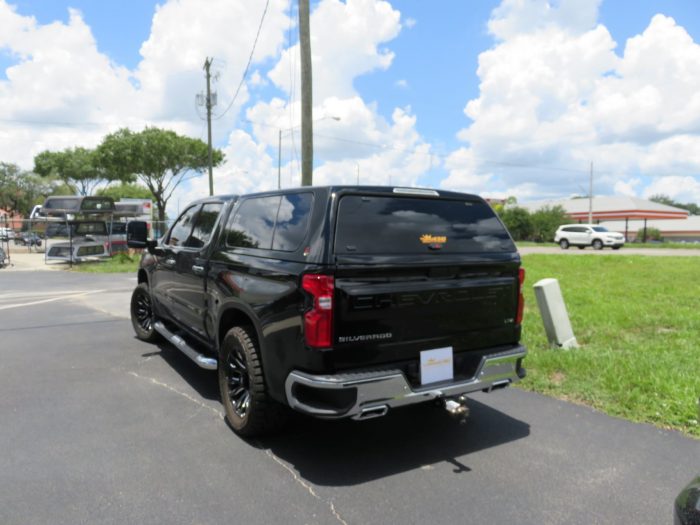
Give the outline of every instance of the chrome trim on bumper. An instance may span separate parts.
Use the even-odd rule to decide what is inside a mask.
[[[314,375],[294,370],[288,376],[285,383],[286,396],[290,407],[298,411],[321,418],[343,418],[364,419],[369,415],[384,415],[388,409],[411,404],[483,390],[489,391],[507,386],[519,380],[517,362],[526,356],[528,350],[523,346],[518,346],[511,350],[483,356],[475,375],[470,379],[456,382],[427,385],[413,389],[402,372],[398,370],[386,370],[371,372],[346,373],[331,375]],[[356,389],[357,397],[354,403],[349,409],[341,410],[312,406],[301,401],[295,395],[293,387],[297,384],[320,390]]]

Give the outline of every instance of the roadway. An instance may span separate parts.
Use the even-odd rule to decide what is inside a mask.
[[[95,275],[64,272],[0,271],[0,451],[0,524],[176,524],[261,523],[300,524],[475,523],[560,524],[671,523],[674,495],[700,471],[700,442],[671,431],[606,416],[592,409],[513,388],[471,398],[471,418],[462,426],[431,406],[408,408],[368,422],[326,422],[297,417],[281,435],[247,442],[234,435],[223,419],[214,372],[202,371],[171,347],[145,344],[135,339],[128,318],[128,299],[136,280],[130,275]]]

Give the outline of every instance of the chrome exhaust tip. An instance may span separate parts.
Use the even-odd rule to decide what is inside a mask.
[[[375,418],[384,416],[387,414],[389,407],[386,405],[380,405],[378,406],[368,407],[361,410],[360,414],[354,417],[354,419],[359,420],[363,420]]]
[[[467,401],[467,397],[462,395],[455,398],[443,398],[443,405],[450,416],[462,422],[464,422],[470,413],[469,408],[466,403]]]

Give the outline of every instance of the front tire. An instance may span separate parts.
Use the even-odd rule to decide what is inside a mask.
[[[561,239],[559,242],[560,248],[563,250],[567,250],[569,247],[569,241],[565,239]]]
[[[603,243],[601,240],[597,239],[595,239],[592,244],[593,248],[596,250],[602,250],[603,248]]]
[[[134,290],[132,294],[130,311],[132,324],[137,337],[140,340],[151,343],[158,341],[160,337],[154,327],[155,317],[151,298],[149,288],[147,283],[140,283]]]
[[[224,339],[221,348],[218,369],[219,389],[227,420],[236,433],[245,437],[255,437],[274,431],[286,421],[286,409],[269,397],[265,381],[259,352],[251,328],[238,326],[229,330]]]

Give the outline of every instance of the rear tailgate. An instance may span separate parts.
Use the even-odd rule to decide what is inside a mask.
[[[341,197],[338,204],[335,243],[336,270],[335,277],[334,333],[335,363],[338,369],[365,364],[378,364],[417,359],[421,351],[434,348],[451,347],[455,353],[472,352],[476,363],[483,352],[493,352],[518,343],[521,328],[516,323],[520,259],[509,235],[488,204],[476,197],[444,198],[384,194],[380,195],[348,195]]]

